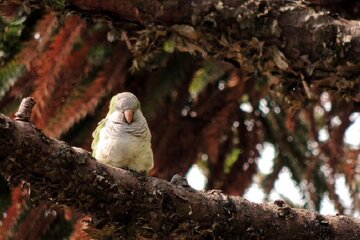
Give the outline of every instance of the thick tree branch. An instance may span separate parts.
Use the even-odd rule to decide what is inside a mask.
[[[324,12],[316,12],[299,1],[285,1],[279,0],[273,1],[247,0],[231,0],[219,1],[215,0],[207,1],[180,1],[174,0],[160,1],[156,0],[144,1],[133,1],[129,0],[115,1],[77,0],[70,0],[68,7],[80,13],[88,12],[97,16],[107,17],[115,22],[122,21],[127,21],[144,26],[151,24],[162,24],[166,25],[179,24],[187,24],[197,27],[205,25],[209,30],[217,30],[219,38],[222,33],[229,34],[237,40],[248,39],[255,37],[260,38],[270,44],[275,44],[282,48],[289,53],[296,51],[295,55],[288,54],[291,58],[297,58],[302,54],[319,57],[326,57],[321,50],[327,49],[338,55],[340,50],[345,50],[351,56],[333,56],[337,58],[344,58],[351,57],[350,61],[359,62],[360,42],[359,43],[360,25],[356,20],[352,22],[334,18]],[[316,49],[324,42],[334,46],[322,46],[321,49]],[[352,36],[346,40],[341,37]],[[347,44],[347,49],[344,49],[343,44]]]
[[[163,43],[169,40],[173,41],[177,50],[209,56],[228,61],[242,67],[245,72],[249,72],[256,79],[263,78],[268,80],[276,86],[273,90],[280,92],[289,98],[295,97],[293,91],[309,100],[317,99],[321,91],[331,91],[348,101],[360,101],[359,89],[360,85],[359,69],[360,57],[360,21],[351,21],[335,17],[324,11],[317,11],[302,1],[291,1],[275,0],[271,1],[255,0],[211,0],[207,1],[149,0],[145,1],[119,0],[102,1],[96,0],[67,0],[66,9],[90,18],[96,17],[107,21],[118,30],[127,31],[117,35],[125,40],[134,54],[136,65],[141,65],[142,59],[151,59],[154,54],[148,52],[151,48],[155,51],[163,48]],[[39,0],[38,5],[44,4]]]
[[[309,0],[308,2],[312,4],[313,6],[318,7],[322,7],[331,11],[334,15],[336,14],[340,14],[344,17],[348,19],[359,19],[360,15],[359,16],[360,10],[360,5],[359,1],[355,0]]]
[[[29,183],[32,190],[38,193],[42,198],[79,209],[85,213],[90,213],[94,218],[95,226],[102,230],[102,234],[108,234],[114,237],[130,239],[141,237],[156,239],[203,239],[207,238],[227,239],[360,239],[360,220],[342,216],[327,216],[301,209],[293,209],[289,207],[282,201],[277,201],[273,204],[255,204],[238,197],[228,196],[217,191],[201,192],[192,189],[179,181],[173,181],[181,184],[176,185],[160,179],[145,176],[138,173],[103,165],[91,157],[90,153],[80,149],[72,147],[65,143],[48,137],[28,122],[12,120],[4,115],[0,115],[0,171],[10,182],[15,183],[21,180]]]

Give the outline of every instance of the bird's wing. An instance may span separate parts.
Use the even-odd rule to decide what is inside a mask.
[[[92,151],[93,149],[92,156],[95,157],[96,147],[99,141],[100,133],[101,129],[105,127],[107,120],[108,116],[114,112],[116,108],[116,105],[118,100],[119,94],[117,94],[111,98],[109,106],[109,110],[105,118],[101,120],[98,124],[97,128],[94,131],[92,135],[93,139],[93,140],[91,145]]]
[[[104,129],[107,119],[108,118],[105,118],[103,119],[99,122],[97,127],[92,134],[93,140],[91,145],[92,151],[93,149],[92,156],[95,157],[96,147],[99,141],[100,136],[100,132],[103,127]]]

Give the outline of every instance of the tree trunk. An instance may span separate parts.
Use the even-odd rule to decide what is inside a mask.
[[[30,188],[41,198],[52,202],[74,207],[93,216],[95,226],[98,230],[93,229],[90,233],[98,238],[109,236],[114,238],[137,239],[141,237],[149,239],[307,239],[360,239],[360,220],[342,216],[323,216],[317,213],[301,209],[293,209],[282,201],[266,204],[255,204],[239,197],[228,196],[216,190],[205,192],[197,191],[189,187],[181,177],[175,177],[172,183],[156,178],[145,176],[137,172],[111,167],[97,162],[87,151],[69,146],[64,142],[47,137],[28,120],[31,113],[32,104],[29,98],[22,103],[15,121],[0,114],[0,171],[12,183],[16,184],[20,181],[25,181],[30,184]]]
[[[346,20],[332,15],[324,11],[315,11],[311,6],[325,3],[314,1],[309,6],[302,1],[285,1],[281,0],[267,1],[254,0],[194,1],[180,1],[174,0],[160,1],[156,0],[142,1],[132,1],[128,0],[116,1],[72,0],[63,8],[90,18],[100,18],[110,23],[116,29],[122,31],[121,38],[125,40],[135,56],[151,55],[149,49],[158,50],[163,48],[166,41],[173,41],[175,49],[182,51],[213,57],[231,62],[241,67],[244,72],[249,72],[256,79],[262,78],[270,80],[274,85],[273,89],[288,96],[287,100],[294,97],[296,91],[309,100],[317,99],[319,91],[330,91],[349,101],[353,100],[360,101],[359,89],[360,85],[359,71],[360,49],[360,26],[358,22]],[[135,59],[136,66],[141,65],[144,58]],[[149,31],[139,31],[145,29]]]

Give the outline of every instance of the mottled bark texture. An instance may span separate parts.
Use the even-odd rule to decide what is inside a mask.
[[[29,121],[28,123],[26,115],[15,121],[0,114],[0,172],[12,183],[23,181],[29,183],[31,190],[37,193],[38,197],[57,203],[73,207],[93,216],[95,228],[89,231],[98,238],[109,237],[117,239],[276,239],[360,239],[360,220],[342,216],[327,216],[301,209],[293,209],[282,201],[266,204],[255,204],[239,197],[228,196],[217,191],[200,192],[189,187],[180,179],[176,179],[173,184],[161,179],[145,176],[139,173],[111,167],[100,163],[91,157],[90,153],[70,146],[64,142],[53,139],[46,136]]]
[[[164,42],[171,41],[176,50],[199,54],[205,57],[210,56],[233,63],[241,68],[255,79],[266,79],[273,84],[273,90],[281,93],[286,96],[284,100],[291,102],[295,99],[301,102],[318,98],[320,92],[325,91],[333,92],[348,101],[360,101],[359,91],[360,87],[359,66],[360,54],[360,22],[347,20],[325,11],[317,10],[311,7],[323,3],[317,1],[307,4],[302,1],[292,1],[274,0],[270,1],[256,0],[206,0],[183,1],[173,0],[160,1],[156,0],[137,1],[127,0],[113,0],[109,1],[89,0],[68,0],[65,8],[75,13],[79,13],[88,18],[99,18],[109,22],[116,30],[122,30],[114,35],[126,41],[128,46],[134,54],[136,65],[141,65],[141,61],[151,59],[151,47],[155,51],[164,47]],[[305,98],[296,97],[300,95]]]

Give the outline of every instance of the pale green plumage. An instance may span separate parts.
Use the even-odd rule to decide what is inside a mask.
[[[93,141],[91,146],[93,150],[93,156],[100,162],[117,167],[126,167],[138,171],[144,171],[149,172],[153,165],[153,155],[151,147],[151,134],[145,119],[140,109],[140,104],[136,97],[131,93],[127,92],[123,92],[114,96],[110,102],[109,111],[106,116],[99,124],[93,133]],[[133,114],[133,121],[128,121],[124,118],[128,116],[129,109]]]
[[[120,93],[111,98],[109,106],[109,110],[105,118],[101,120],[98,124],[97,128],[94,131],[92,135],[93,139],[91,146],[92,150],[93,150],[92,155],[94,158],[96,155],[96,147],[99,140],[100,130],[105,127],[105,126],[108,116],[114,112],[116,108],[116,104],[120,95]]]

